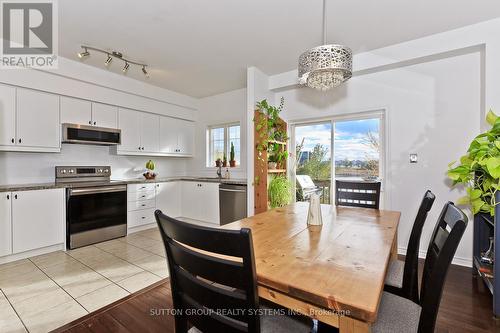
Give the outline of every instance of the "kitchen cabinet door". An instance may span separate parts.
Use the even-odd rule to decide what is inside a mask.
[[[50,189],[48,190],[40,190],[12,192],[12,225],[13,253],[17,253],[40,248],[64,243],[65,217],[65,194],[64,189]]]
[[[0,146],[3,145],[11,146],[15,145],[15,141],[16,119],[16,88],[5,85],[0,85]]]
[[[156,208],[162,211],[164,214],[175,218],[181,216],[181,187],[179,182],[167,182],[163,183],[156,183]]]
[[[143,152],[158,153],[159,151],[159,121],[160,123],[159,115],[137,112],[142,115],[141,128],[141,144]]]
[[[178,137],[179,127],[178,120],[173,118],[168,117],[160,116],[160,152],[165,153],[170,153],[172,154],[177,153],[178,147]]]
[[[199,189],[198,182],[184,181],[181,184],[181,216],[192,219],[199,219],[201,215],[199,207],[201,203],[200,202],[200,193]]]
[[[61,132],[59,112],[59,96],[43,92],[27,89],[17,88],[17,140],[16,144],[19,146],[43,148],[60,148],[60,132]]]
[[[120,108],[118,118],[118,126],[121,130],[121,145],[117,146],[119,150],[128,151],[135,151],[139,152],[141,147],[141,113],[134,110]]]
[[[91,126],[91,102],[84,100],[62,96],[60,98],[61,123],[68,123],[84,125]]]
[[[179,126],[177,127],[181,130],[178,131],[178,149],[181,154],[193,155],[194,151],[195,126],[194,122],[186,121],[182,120],[178,120]]]
[[[219,183],[200,183],[198,190],[198,195],[199,201],[197,201],[199,210],[197,219],[203,221],[220,225],[219,210]]]
[[[99,103],[92,103],[92,124],[95,126],[109,128],[117,128],[118,122],[118,108],[115,106]]]
[[[8,255],[12,253],[12,234],[11,211],[11,192],[2,192],[0,195],[0,257],[3,256]]]

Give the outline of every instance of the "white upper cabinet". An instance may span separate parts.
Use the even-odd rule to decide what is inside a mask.
[[[27,89],[17,88],[17,110],[16,133],[16,145],[23,147],[27,147],[60,150],[60,127],[59,96],[43,92]]]
[[[154,114],[145,113],[139,112],[141,115],[141,146],[143,152],[155,153],[159,153],[159,116]]]
[[[118,128],[118,108],[115,106],[100,103],[96,103],[92,102],[92,125],[100,127],[111,128]]]
[[[4,85],[0,85],[0,146],[15,146],[15,138],[16,106],[15,108],[16,96],[16,89],[13,87]]]
[[[178,146],[178,125],[176,119],[160,116],[160,152],[165,153],[171,153],[173,154],[177,152]]]
[[[61,123],[67,123],[85,125],[91,125],[92,123],[91,102],[85,100],[79,99],[63,96],[61,96],[60,99],[61,119]]]
[[[118,126],[121,130],[121,145],[119,145],[118,150],[119,151],[137,152],[141,151],[140,121],[140,113],[134,110],[120,108],[119,111],[118,122]]]
[[[192,155],[194,151],[194,123],[192,122],[168,117],[160,116],[160,152],[168,154],[187,155]]]
[[[194,149],[195,127],[195,123],[188,121],[178,120],[180,129],[178,139],[178,145],[179,153],[183,154],[192,155],[194,154]]]

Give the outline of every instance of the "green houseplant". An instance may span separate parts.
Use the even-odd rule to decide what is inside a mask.
[[[233,142],[231,142],[230,155],[230,167],[234,167],[236,166],[235,155],[235,151]]]
[[[280,175],[273,178],[270,182],[268,188],[268,193],[270,205],[271,209],[272,208],[282,207],[287,205],[291,202],[292,198],[292,185],[290,181],[285,175]]]
[[[487,115],[486,120],[492,126],[491,129],[475,137],[471,143],[465,155],[461,157],[457,166],[455,162],[449,164],[448,176],[453,181],[453,185],[461,184],[466,187],[467,195],[456,202],[462,204],[470,205],[473,214],[483,213],[487,213],[494,216],[495,212],[495,207],[498,203],[495,198],[496,193],[500,188],[500,118],[490,110]]]
[[[223,167],[227,167],[227,157],[224,153],[222,165]]]

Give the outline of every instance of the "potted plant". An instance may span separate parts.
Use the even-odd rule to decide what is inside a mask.
[[[230,167],[234,167],[236,166],[235,155],[235,151],[233,142],[231,142],[230,155]]]
[[[278,161],[278,156],[275,154],[272,154],[268,155],[268,169],[273,170],[277,169]]]
[[[227,167],[227,157],[224,153],[222,165],[223,167]]]
[[[291,203],[292,197],[292,185],[290,181],[285,175],[280,175],[275,177],[270,181],[268,189],[269,203],[271,208],[283,207]]]
[[[219,158],[215,161],[216,167],[220,167],[222,164],[222,162],[220,158]]]
[[[155,163],[151,160],[150,160],[146,163],[146,167],[147,171],[142,175],[147,179],[155,179],[156,175],[157,174],[153,172],[155,168]]]
[[[487,115],[486,120],[493,128],[475,137],[471,143],[465,155],[460,158],[459,164],[455,166],[455,162],[450,163],[448,173],[449,178],[453,181],[453,185],[461,184],[465,186],[467,195],[458,200],[456,204],[465,204],[470,205],[473,214],[485,213],[494,216],[495,214],[495,206],[499,203],[497,200],[497,190],[500,189],[500,118],[490,110]]]

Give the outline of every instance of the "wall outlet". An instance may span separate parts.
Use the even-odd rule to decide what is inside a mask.
[[[409,155],[410,164],[411,163],[417,163],[418,161],[418,155],[415,153],[413,153]]]

